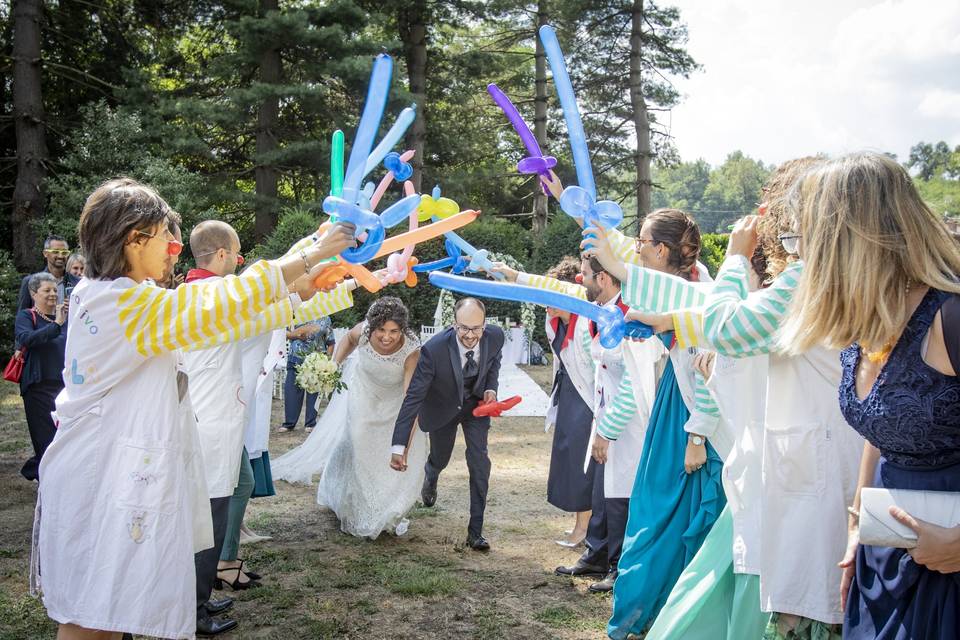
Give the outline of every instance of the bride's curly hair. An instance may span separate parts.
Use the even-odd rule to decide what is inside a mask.
[[[387,322],[392,321],[396,323],[404,335],[415,337],[409,325],[409,311],[398,297],[386,296],[377,299],[368,309],[365,319],[366,320],[365,335],[369,339],[373,331],[382,328]]]

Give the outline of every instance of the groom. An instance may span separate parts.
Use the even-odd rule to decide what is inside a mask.
[[[429,436],[430,450],[425,467],[425,478],[421,493],[423,506],[432,507],[437,497],[437,482],[440,472],[448,465],[454,446],[458,425],[462,426],[466,447],[466,458],[470,481],[470,517],[466,544],[476,551],[489,551],[490,545],[481,534],[491,465],[487,449],[490,417],[476,418],[472,413],[479,403],[496,401],[504,333],[499,327],[485,325],[485,307],[481,301],[469,297],[458,300],[454,309],[455,325],[436,335],[421,347],[420,357],[395,424],[390,466],[397,471],[406,471],[405,452],[415,420]]]

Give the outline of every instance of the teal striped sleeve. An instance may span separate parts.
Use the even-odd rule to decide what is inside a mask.
[[[691,282],[677,276],[633,265],[626,264],[627,278],[622,285],[622,299],[630,307],[646,313],[670,313],[680,310],[702,307],[706,298],[705,291]]]
[[[694,433],[709,438],[713,436],[720,423],[720,412],[715,400],[707,387],[701,372],[695,372],[694,405],[691,415],[684,428],[688,433]]]
[[[521,272],[517,277],[517,284],[534,287],[535,288],[549,290],[569,295],[586,300],[586,289],[581,285],[574,283],[564,281],[546,276],[530,274]]]
[[[638,408],[633,392],[630,374],[625,370],[615,395],[605,411],[603,417],[597,422],[597,432],[606,439],[613,441],[617,440],[629,422],[637,413]]]
[[[745,357],[769,352],[773,349],[779,329],[785,316],[802,272],[802,262],[793,262],[765,289],[749,292],[749,263],[744,256],[730,256],[723,263],[712,291],[708,296],[703,311],[703,332],[714,351],[730,357]]]

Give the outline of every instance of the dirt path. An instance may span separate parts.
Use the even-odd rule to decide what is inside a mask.
[[[413,512],[409,532],[401,538],[385,535],[372,542],[343,535],[333,514],[315,506],[315,488],[277,483],[278,496],[251,501],[247,523],[256,531],[272,535],[274,540],[240,548],[250,567],[266,576],[263,588],[232,594],[238,601],[234,614],[242,625],[226,638],[360,638],[587,639],[604,638],[610,598],[586,593],[587,581],[555,577],[552,569],[576,559],[576,552],[565,550],[552,543],[573,520],[546,503],[545,494],[551,435],[544,433],[542,418],[496,419],[490,437],[490,454],[493,466],[484,532],[494,549],[487,555],[463,548],[468,512],[468,480],[461,437],[449,468],[440,477],[438,506]],[[30,448],[21,403],[13,385],[6,384],[0,406],[0,640],[51,638],[56,634],[41,605],[27,594],[29,546],[36,486],[21,479],[17,471]],[[305,434],[300,427],[295,432],[271,435],[271,452],[275,457],[301,442]],[[549,367],[531,367],[530,372],[541,385],[548,384]],[[273,413],[276,420],[283,413],[278,404]]]

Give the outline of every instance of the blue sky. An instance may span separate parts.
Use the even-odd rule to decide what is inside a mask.
[[[945,140],[953,146],[960,144],[960,0],[869,1],[865,0],[769,0],[660,0],[678,7],[689,29],[689,51],[705,69],[675,84],[686,97],[670,114],[660,114],[670,130],[683,160],[702,158],[717,165],[735,148],[770,164],[818,152],[834,154],[863,149],[891,151],[904,161],[915,142]]]

